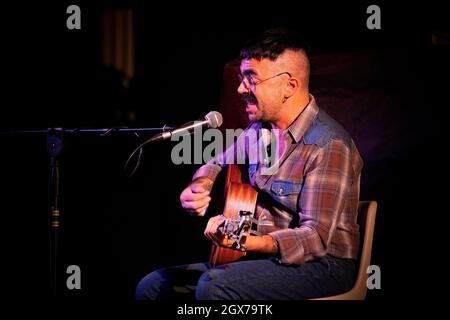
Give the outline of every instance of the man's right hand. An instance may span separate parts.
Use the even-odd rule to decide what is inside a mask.
[[[209,196],[213,183],[212,179],[202,177],[195,180],[187,187],[183,191],[180,196],[181,205],[185,209],[192,215],[197,216],[204,216],[211,200],[211,197]]]

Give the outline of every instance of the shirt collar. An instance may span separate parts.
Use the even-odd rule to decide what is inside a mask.
[[[304,135],[309,128],[312,122],[318,114],[319,109],[315,101],[315,97],[310,94],[310,100],[308,104],[305,108],[289,126],[287,130],[296,144],[301,140]]]

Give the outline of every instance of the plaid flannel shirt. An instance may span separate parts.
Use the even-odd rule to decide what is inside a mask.
[[[259,192],[255,216],[260,221],[266,221],[265,225],[258,228],[264,234],[269,234],[277,241],[279,250],[279,261],[284,264],[295,264],[299,265],[327,254],[337,257],[355,259],[357,255],[359,243],[359,228],[356,221],[359,196],[360,175],[363,163],[355,144],[345,130],[334,120],[318,107],[312,95],[309,104],[284,132],[285,151],[277,163],[278,169],[270,175],[263,174],[266,163],[250,163],[246,165],[251,185]],[[225,167],[225,161],[211,161],[198,169],[193,178],[208,177],[214,181],[221,169]],[[227,158],[227,153],[241,151],[247,155],[254,146],[245,144],[244,139],[239,139],[221,155],[222,159]],[[260,121],[249,124],[244,133],[250,129],[259,130],[264,125]]]

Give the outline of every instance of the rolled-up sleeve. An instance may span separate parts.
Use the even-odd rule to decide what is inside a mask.
[[[253,127],[250,124],[238,137],[235,142],[230,145],[226,150],[210,160],[204,165],[199,168],[195,173],[192,180],[202,177],[210,178],[214,182],[221,170],[229,164],[243,164],[247,161],[248,155],[248,142],[246,139],[246,135],[249,129]]]
[[[222,169],[222,168],[223,167],[218,164],[212,163],[207,163],[199,168],[195,173],[193,176],[192,180],[194,180],[201,177],[205,177],[210,179],[215,182],[215,180]]]
[[[317,257],[324,256],[327,252],[327,247],[336,228],[339,217],[343,211],[350,192],[354,171],[353,173],[351,150],[342,140],[332,139],[325,146],[318,148],[316,155],[308,167],[304,176],[303,186],[298,199],[299,217],[299,223],[297,227],[274,231],[269,234],[278,242],[280,262],[284,264],[302,264]]]

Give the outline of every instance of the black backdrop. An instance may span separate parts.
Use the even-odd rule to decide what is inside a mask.
[[[377,224],[373,262],[381,266],[382,273],[382,290],[369,292],[369,300],[395,298],[406,293],[412,297],[421,289],[430,267],[438,258],[440,235],[436,227],[443,212],[438,207],[444,193],[435,184],[444,173],[442,151],[444,143],[442,110],[445,105],[444,93],[447,89],[448,48],[431,46],[429,38],[432,31],[445,30],[443,12],[438,7],[409,4],[404,6],[382,5],[382,30],[371,31],[365,27],[367,4],[287,4],[277,10],[277,3],[244,6],[236,4],[180,6],[176,3],[164,8],[150,4],[64,2],[57,4],[2,4],[1,34],[3,64],[2,99],[0,126],[2,130],[36,129],[54,126],[70,128],[103,127],[124,125],[154,127],[197,119],[219,105],[224,64],[237,56],[241,45],[248,36],[273,26],[286,25],[303,30],[316,55],[327,53],[398,49],[411,53],[411,70],[421,81],[421,91],[407,92],[419,101],[408,110],[417,121],[409,130],[417,143],[406,142],[403,151],[368,169],[363,197],[377,199],[381,203]],[[126,178],[122,170],[124,162],[137,143],[133,136],[113,134],[107,137],[79,134],[66,136],[61,161],[62,210],[59,254],[61,266],[59,296],[132,300],[136,282],[150,270],[167,265],[205,260],[209,253],[209,244],[202,236],[205,220],[191,218],[180,209],[178,197],[196,167],[192,165],[177,166],[170,163],[171,142],[146,148],[142,166],[135,178]],[[47,197],[48,160],[44,135],[18,134],[1,134],[2,194],[0,208],[4,249],[2,263],[5,268],[6,294],[15,297],[50,297],[49,255]],[[104,9],[131,5],[136,11],[136,74],[128,90],[119,85],[115,73],[100,66],[100,14]],[[80,265],[82,272],[82,290],[65,290],[65,265]],[[66,7],[74,3],[79,4],[82,11],[82,30],[75,31],[66,29]],[[389,116],[391,110],[384,110],[387,126],[398,125]],[[130,110],[138,114],[135,122],[128,121],[124,115]]]

